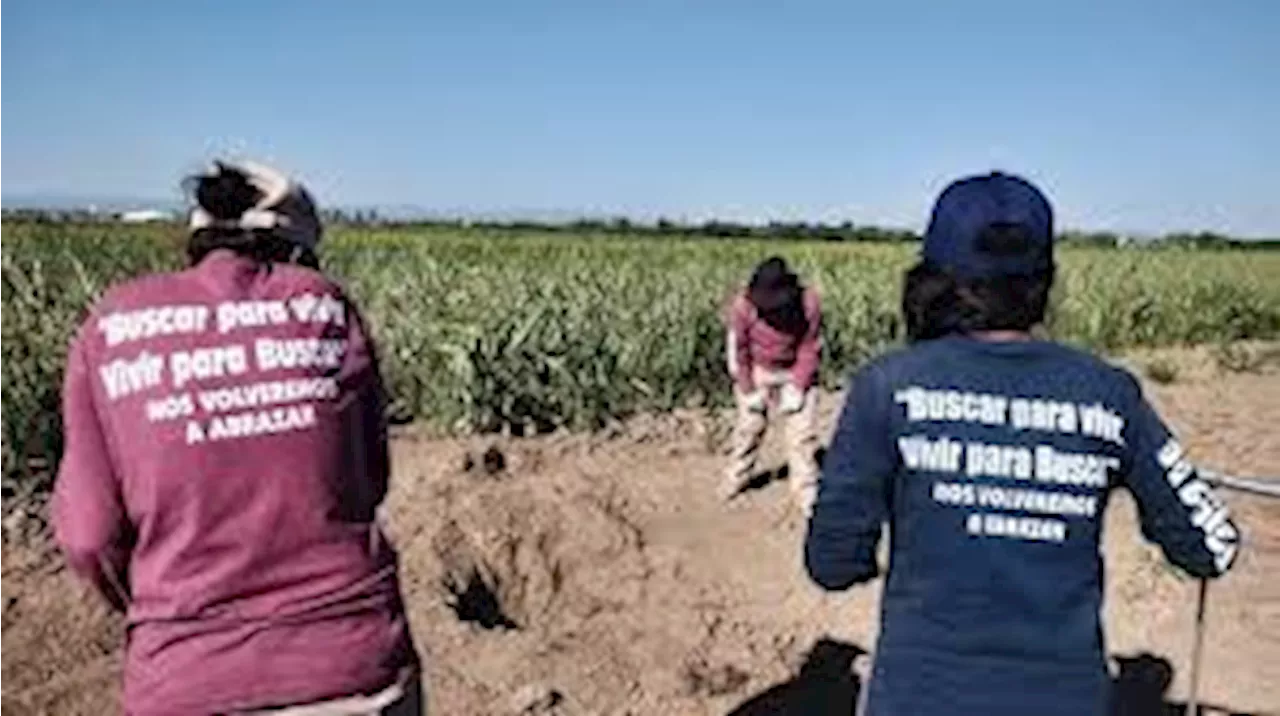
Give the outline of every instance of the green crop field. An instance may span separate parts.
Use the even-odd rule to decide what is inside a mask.
[[[726,403],[730,386],[724,372],[721,310],[727,297],[757,261],[775,252],[786,256],[824,295],[826,315],[825,383],[835,387],[848,370],[895,342],[900,278],[915,249],[911,244],[673,240],[437,229],[332,230],[323,247],[325,267],[345,283],[374,330],[398,418],[424,420],[444,430],[593,428],[638,411]],[[3,455],[6,496],[43,489],[59,449],[58,392],[67,340],[89,304],[111,283],[142,272],[181,266],[180,229],[168,226],[54,225],[14,223],[4,226],[3,277]],[[1062,270],[1050,329],[1059,338],[1101,349],[1270,338],[1280,332],[1280,253],[1260,251],[1066,249],[1061,252]]]

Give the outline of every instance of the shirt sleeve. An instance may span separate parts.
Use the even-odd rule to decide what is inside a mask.
[[[1198,474],[1179,443],[1143,396],[1137,382],[1130,376],[1126,376],[1135,399],[1123,431],[1126,453],[1123,479],[1138,505],[1144,537],[1158,545],[1171,563],[1194,576],[1204,578],[1220,576],[1230,568],[1236,556],[1240,535],[1225,503]]]
[[[888,411],[891,407],[880,371],[872,364],[859,372],[853,379],[819,478],[817,499],[809,523],[805,546],[805,564],[811,579],[827,590],[841,590],[877,576],[876,552],[883,525],[889,515],[892,498],[892,482],[897,470],[898,458],[888,431]]]
[[[813,386],[819,368],[822,343],[822,315],[820,298],[816,290],[810,289],[804,293],[804,305],[807,328],[797,348],[796,359],[792,369],[792,381],[800,390],[807,390]]]
[[[387,407],[389,402],[384,381],[380,369],[377,349],[366,332],[364,336],[369,363],[366,391],[365,408],[366,413],[364,423],[368,448],[369,472],[373,483],[375,504],[379,504],[385,499],[389,486],[390,466]]]
[[[752,354],[750,342],[750,326],[753,319],[753,311],[746,297],[740,294],[733,301],[730,308],[727,342],[728,354],[731,375],[738,390],[743,393],[751,393],[755,388],[754,383]]]
[[[378,361],[378,351],[357,308],[348,301],[346,310],[348,318],[347,351],[342,390],[347,400],[355,402],[346,408],[349,412],[348,424],[352,439],[347,447],[350,467],[344,471],[343,504],[348,519],[356,521],[371,521],[378,505],[384,500],[389,487],[390,465],[386,408],[388,400]]]
[[[54,486],[52,516],[55,537],[72,571],[86,580],[116,608],[123,609],[127,603],[128,566],[132,547],[132,526],[126,513],[120,480],[109,453],[106,437],[96,409],[91,370],[86,356],[82,338],[76,338],[70,349],[64,381],[63,416],[64,449]]]

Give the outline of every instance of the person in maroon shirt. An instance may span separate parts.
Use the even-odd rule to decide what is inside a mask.
[[[313,202],[304,188],[265,166],[221,164],[191,182],[194,198],[187,270],[147,276],[111,288],[90,313],[70,345],[64,388],[65,449],[54,489],[54,532],[71,568],[128,617],[123,699],[126,712],[140,715],[256,713],[311,714],[417,714],[423,711],[419,662],[410,637],[400,593],[396,554],[381,532],[375,513],[387,490],[389,468],[383,389],[373,345],[355,306],[337,285],[318,271],[315,250],[322,234]]]
[[[819,365],[821,348],[821,314],[819,294],[813,289],[804,287],[782,258],[772,256],[756,268],[747,288],[735,296],[729,308],[726,339],[729,375],[733,378],[738,415],[733,436],[731,464],[720,485],[720,495],[727,500],[737,495],[752,477],[768,423],[767,414],[771,409],[781,415],[786,424],[789,478],[799,508],[807,514],[815,499],[818,469],[816,455],[818,444],[815,426],[816,396],[813,389]]]

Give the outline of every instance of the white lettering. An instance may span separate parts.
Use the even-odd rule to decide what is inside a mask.
[[[1166,478],[1171,487],[1177,488],[1184,484],[1195,472],[1194,467],[1188,459],[1184,457],[1177,460],[1166,472]]]
[[[1203,544],[1212,557],[1218,572],[1225,572],[1234,560],[1238,547],[1239,533],[1230,519],[1229,510],[1207,483],[1198,476],[1180,444],[1171,437],[1157,452],[1155,458],[1158,464],[1166,470],[1165,478],[1170,486],[1175,489],[1179,501],[1190,510],[1189,522],[1203,533]]]
[[[1066,485],[1094,487],[1098,488],[1105,487],[1109,483],[1110,474],[1120,468],[1121,462],[1119,458],[1090,454],[1080,454],[1061,452],[1048,445],[1038,445],[1035,450],[1035,476],[1038,481]]]
[[[1024,447],[1000,445],[990,445],[976,442],[966,444],[965,465],[966,474],[971,477],[985,476],[1003,478],[1030,479],[1032,474],[1032,460],[1030,451]]]
[[[975,504],[976,500],[975,486],[971,484],[939,482],[935,482],[932,491],[933,500],[941,504],[965,506]]]
[[[208,413],[242,410],[263,406],[314,400],[330,400],[338,397],[339,389],[335,379],[326,377],[316,378],[302,378],[256,383],[200,392],[197,396],[201,408]]]
[[[1054,431],[1068,434],[1077,432],[1078,422],[1076,406],[1070,403],[1038,399],[1014,398],[1010,406],[1011,424],[1015,429],[1024,430]]]
[[[312,294],[304,294],[289,300],[289,307],[295,319],[304,323],[333,323],[339,326],[344,326],[346,322],[345,306],[342,301],[332,296],[324,294],[318,297]]]
[[[216,307],[218,331],[224,334],[238,328],[247,328],[286,324],[289,320],[289,315],[283,302],[278,300],[252,300],[250,301],[237,301],[221,303]]]
[[[958,472],[960,468],[960,459],[963,449],[960,443],[945,437],[935,440],[920,436],[900,437],[897,441],[903,462],[909,469],[942,472]]]
[[[1066,524],[1060,520],[1024,517],[1015,517],[996,514],[982,514],[980,520],[973,520],[977,515],[971,516],[967,522],[968,531],[972,534],[980,534],[989,536],[1011,538],[1033,541],[1063,542],[1066,538]]]
[[[192,380],[203,380],[216,377],[240,375],[246,372],[248,368],[245,348],[240,345],[229,345],[175,352],[169,356],[170,369],[174,388],[181,388]]]
[[[1061,492],[999,487],[984,485],[977,488],[978,505],[995,509],[1071,516],[1094,517],[1097,510],[1097,497],[1090,495],[1075,495]]]
[[[1158,464],[1166,470],[1170,469],[1184,454],[1184,450],[1180,443],[1174,439],[1169,439],[1160,449],[1157,453],[1156,459]]]
[[[258,368],[263,371],[280,369],[313,368],[330,369],[340,367],[346,348],[346,341],[341,339],[300,338],[296,339],[282,339],[260,338],[255,343],[255,354]]]
[[[1118,445],[1124,445],[1123,433],[1125,422],[1117,413],[1100,404],[1094,404],[1087,406],[1080,406],[1081,433],[1088,436],[1100,438]]]
[[[950,390],[929,390],[913,386],[895,392],[895,402],[906,406],[907,418],[910,422],[933,421],[966,422],[990,425],[1004,424],[1008,400],[1003,396],[973,393]]]
[[[1205,545],[1214,557],[1215,566],[1220,573],[1226,571],[1234,560],[1238,546],[1239,535],[1234,525],[1229,521],[1225,521],[1205,536]]]
[[[181,417],[187,417],[195,413],[195,405],[189,393],[183,393],[149,401],[146,407],[147,419],[151,422],[157,422],[170,420]]]
[[[113,400],[141,391],[160,386],[163,376],[164,361],[162,357],[144,350],[134,360],[119,358],[99,367],[99,373],[109,400]]]
[[[99,319],[97,325],[99,332],[104,333],[107,346],[115,346],[125,342],[161,336],[196,333],[204,331],[209,315],[208,307],[201,305],[166,305],[125,312],[108,314]]]
[[[302,404],[255,412],[240,413],[226,416],[216,416],[211,420],[208,435],[208,440],[221,440],[275,434],[306,429],[315,425],[316,419],[314,405]]]

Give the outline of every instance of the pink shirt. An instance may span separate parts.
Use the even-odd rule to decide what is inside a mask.
[[[376,525],[375,509],[386,493],[389,470],[382,387],[373,349],[356,309],[334,283],[315,271],[291,265],[262,266],[224,250],[186,271],[149,276],[113,288],[93,310],[70,347],[64,395],[65,450],[55,487],[53,511],[55,533],[71,567],[127,613],[129,628],[124,680],[124,706],[132,714],[201,714],[306,702],[370,691],[389,685],[400,671],[416,664],[400,600],[395,554]]]
[[[808,329],[803,335],[797,336],[779,331],[761,319],[745,291],[735,296],[731,304],[728,319],[729,369],[738,390],[745,393],[754,390],[753,368],[759,367],[769,370],[785,370],[790,373],[792,384],[803,390],[810,388],[815,381],[819,364],[821,347],[821,313],[820,298],[815,289],[804,289],[803,300]]]

